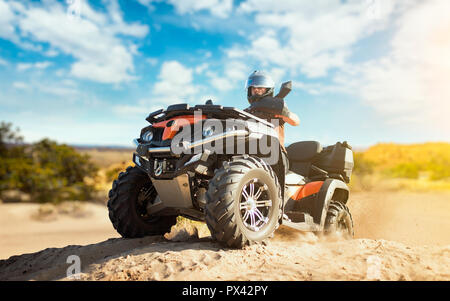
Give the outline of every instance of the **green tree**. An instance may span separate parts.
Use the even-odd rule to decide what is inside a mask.
[[[353,153],[354,159],[354,165],[353,172],[356,174],[361,174],[359,175],[368,174],[372,174],[374,171],[374,163],[364,157],[364,153],[358,152]]]
[[[18,145],[23,143],[23,137],[19,135],[19,131],[18,127],[14,132],[11,128],[13,123],[7,123],[3,121],[0,124],[0,155],[2,158],[8,156],[11,146],[14,147]]]
[[[23,144],[23,137],[19,133],[19,129],[12,130],[12,124],[2,121],[0,124],[0,192],[15,186],[14,182],[16,177],[15,171],[25,166],[22,165],[27,161],[25,154],[25,147]]]
[[[89,156],[80,154],[73,148],[64,144],[59,144],[48,139],[44,139],[31,145],[25,146],[23,143],[23,138],[18,134],[18,130],[14,131],[11,130],[11,123],[2,122],[0,129],[0,191],[8,189],[13,189],[22,191],[30,194],[34,200],[41,202],[54,202],[73,199],[84,200],[89,199],[94,191],[94,187],[86,183],[86,177],[95,178],[98,169],[90,160]]]

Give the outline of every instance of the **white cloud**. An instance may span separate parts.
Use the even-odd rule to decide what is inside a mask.
[[[15,34],[15,29],[13,24],[15,17],[14,13],[12,9],[6,1],[0,0],[0,37],[8,39],[10,39],[14,38]]]
[[[208,69],[209,65],[208,63],[203,63],[201,64],[195,68],[195,72],[196,74],[200,74],[204,72],[204,71]]]
[[[78,90],[75,88],[66,86],[61,83],[56,82],[58,83],[54,83],[51,85],[47,85],[41,84],[36,87],[40,91],[43,93],[49,94],[62,97],[75,96],[80,94]]]
[[[135,0],[140,4],[148,8],[149,12],[153,12],[155,9],[154,3],[166,3],[172,5],[177,13],[182,15],[189,14],[194,14],[200,11],[207,11],[215,17],[223,18],[227,18],[230,14],[232,10],[233,6],[233,0],[181,0],[183,1],[177,0]]]
[[[59,52],[53,49],[50,49],[44,52],[45,57],[46,56],[51,57],[55,57],[59,55]]]
[[[146,62],[150,64],[152,66],[156,66],[158,63],[158,59],[156,58],[146,58]]]
[[[159,75],[157,76],[158,80],[150,89],[151,93],[148,97],[142,98],[133,105],[127,104],[116,105],[112,110],[117,114],[122,115],[127,112],[132,116],[141,116],[173,104],[180,103],[187,103],[193,105],[203,103],[208,99],[213,99],[216,103],[217,99],[209,93],[209,90],[202,86],[194,83],[194,78],[195,70],[207,68],[207,66],[201,65],[195,68],[189,68],[175,60],[162,62]]]
[[[343,93],[358,97],[366,105],[374,110],[381,117],[380,121],[408,131],[425,131],[437,139],[443,139],[450,142],[450,125],[448,118],[450,111],[450,86],[448,82],[450,75],[450,21],[447,13],[450,9],[450,3],[445,0],[434,0],[405,7],[403,12],[399,15],[396,21],[392,38],[389,42],[391,51],[380,58],[370,60],[360,63],[347,63],[332,79],[332,84],[294,82],[294,86],[302,89],[313,95],[324,94]]]
[[[13,86],[15,89],[25,90],[29,88],[29,87],[26,83],[22,82],[15,82],[14,81]]]
[[[395,2],[383,1],[383,9],[379,11],[376,19],[369,17],[367,4],[363,1],[352,1],[328,0],[315,2],[307,1],[288,1],[248,0],[239,6],[238,11],[242,14],[253,14],[258,28],[249,34],[250,46],[236,45],[226,51],[230,58],[250,59],[260,63],[264,67],[272,65],[288,70],[292,74],[297,76],[300,72],[312,78],[322,77],[327,75],[330,69],[343,67],[352,52],[351,48],[356,42],[378,30],[385,28],[395,8]]]
[[[239,61],[231,60],[233,61],[230,61],[225,64],[224,73],[227,78],[233,81],[242,81],[246,79],[250,72],[247,65]]]
[[[61,83],[65,85],[65,86],[72,87],[76,87],[79,85],[76,82],[70,79],[65,79],[61,80]]]
[[[5,60],[1,58],[0,59],[0,66],[7,66],[8,64],[9,63]]]
[[[113,111],[117,114],[123,116],[130,116],[130,118],[135,118],[136,115],[143,115],[148,114],[152,111],[148,110],[148,106],[134,105],[136,106],[130,105],[117,105],[113,107]]]
[[[30,63],[20,63],[18,64],[17,65],[17,70],[20,71],[24,71],[29,69],[34,65]]]
[[[294,80],[293,83],[293,90],[297,90],[297,89],[305,91],[309,94],[314,95],[320,95],[338,93],[350,94],[355,92],[355,88],[350,88],[348,84],[343,83],[341,84],[337,83],[333,84],[313,83],[306,83],[302,81]]]
[[[155,101],[159,103],[169,104],[185,102],[198,92],[198,87],[193,84],[193,69],[186,67],[177,61],[173,60],[174,61],[167,61],[162,64],[160,73],[158,76],[159,81],[155,83],[152,91],[155,96]]]
[[[137,0],[138,3],[146,7],[147,7],[147,8],[150,12],[154,11],[155,7],[154,7],[153,3],[157,2],[161,2],[163,0]]]
[[[125,117],[129,117],[129,119],[135,119],[140,116],[141,117],[146,117],[150,113],[166,107],[166,104],[162,103],[155,103],[155,98],[143,98],[138,100],[136,104],[123,104],[117,105],[113,107],[113,111],[118,115]]]
[[[286,73],[286,69],[282,68],[273,68],[268,71],[275,83],[276,84],[281,85],[282,83],[282,82],[286,81],[284,78]]]
[[[223,75],[219,75],[217,72],[209,71],[205,73],[209,78],[211,85],[220,92],[224,92],[229,91],[236,88],[243,89],[245,81],[248,75],[249,71],[247,65],[237,60],[228,61],[224,65],[223,71]]]
[[[280,0],[276,1],[272,0],[246,0],[240,4],[236,11],[239,13],[283,13],[302,12],[302,15],[306,18],[316,18],[321,15],[324,15],[324,12],[331,12],[340,10],[344,8],[348,9],[352,7],[359,7],[364,14],[370,18],[381,18],[390,13],[392,4],[390,0],[379,0],[371,1],[349,0],[345,1],[333,0],[305,1],[291,0]],[[404,6],[409,4],[395,4]],[[375,11],[376,16],[372,16]]]
[[[432,128],[444,135],[450,141],[450,124],[447,119],[450,112],[450,86],[448,82],[450,77],[450,20],[447,15],[450,10],[450,2],[443,0],[424,2],[405,13],[398,21],[398,28],[392,40],[392,51],[387,57],[369,62],[357,67],[357,77],[348,80],[354,87],[359,85],[358,91],[366,104],[372,107],[387,118],[390,122],[398,124],[421,125],[419,127]]]
[[[45,94],[63,97],[63,100],[71,102],[80,101],[75,97],[82,95],[82,101],[88,101],[92,97],[83,92],[84,91],[79,90],[78,85],[75,81],[68,79],[57,80],[53,80],[49,78],[43,78],[39,77],[34,79],[28,80],[26,83],[22,81],[16,81],[11,84],[16,89],[21,90],[25,90],[33,93],[37,95],[41,94]]]
[[[350,1],[328,0],[312,2],[308,1],[287,1],[249,0],[240,4],[237,10],[239,14],[254,18],[259,27],[251,33],[247,32],[249,45],[237,44],[224,51],[229,59],[244,61],[251,65],[258,65],[280,79],[287,75],[294,78],[294,87],[299,88],[313,95],[343,93],[360,98],[364,104],[378,112],[382,118],[379,122],[384,122],[410,130],[426,130],[438,133],[446,140],[450,140],[450,124],[447,119],[450,112],[450,86],[448,82],[450,74],[450,22],[448,15],[450,8],[449,1],[444,0],[396,2],[384,0],[376,1]],[[390,50],[378,59],[370,59],[364,62],[353,62],[349,59],[356,54],[358,43],[377,32],[386,29],[392,34],[392,39],[386,41],[386,48]],[[298,80],[304,76],[318,80],[314,81]],[[328,77],[331,81],[326,83],[320,80]],[[330,70],[336,71],[330,76]]]
[[[255,12],[272,12],[276,13],[283,12],[287,12],[299,9],[301,7],[304,11],[308,6],[312,8],[315,6],[317,7],[317,3],[313,3],[309,1],[300,2],[297,0],[286,0],[282,1],[264,0],[248,0],[243,2],[242,2],[238,8],[238,12],[250,13]]]
[[[182,87],[191,83],[192,81],[192,69],[187,68],[177,61],[168,61],[163,63],[160,73],[157,77],[161,80],[155,84],[155,88],[154,90],[156,94],[163,94],[175,92],[170,87],[168,91],[165,87],[167,86],[178,87]]]
[[[68,13],[68,8],[60,3],[53,1],[47,1],[40,5],[28,3],[27,7],[21,4],[0,1],[0,16],[7,16],[1,21],[0,28],[12,28],[16,26],[20,36],[16,34],[12,35],[11,30],[1,29],[0,36],[7,38],[24,48],[25,42],[21,42],[22,38],[26,37],[38,43],[48,43],[52,49],[44,53],[50,56],[55,55],[55,51],[73,56],[76,60],[71,67],[71,75],[81,78],[104,83],[119,83],[136,79],[133,75],[134,69],[133,56],[136,52],[136,46],[130,43],[126,44],[118,35],[139,38],[144,38],[148,33],[148,27],[137,23],[126,23],[123,19],[117,0],[109,1],[106,14],[98,12],[91,8],[87,2],[83,2],[80,12],[80,18],[69,18]],[[29,45],[40,52],[43,46]],[[15,12],[11,17],[11,11]]]
[[[61,143],[67,143],[72,145],[77,144],[106,145],[121,145],[133,147],[132,138],[136,137],[139,133],[139,129],[146,125],[144,118],[137,120],[122,119],[116,118],[113,120],[87,120],[75,115],[66,116],[58,114],[49,115],[41,114],[36,114],[35,111],[29,110],[11,114],[7,120],[14,120],[14,124],[20,125],[21,132],[26,142],[31,143],[48,137]]]
[[[152,5],[150,4],[155,1],[151,0],[137,0],[137,2],[144,6],[147,6]]]
[[[18,63],[17,66],[17,70],[20,71],[24,71],[32,68],[39,69],[45,69],[52,65],[52,63],[48,61],[42,61],[44,62],[28,63]]]
[[[233,0],[185,0],[181,1],[177,0],[169,0],[168,2],[174,6],[176,10],[179,14],[187,14],[187,13],[191,14],[200,11],[204,10],[208,10],[213,16],[221,18],[225,18],[229,17],[230,13],[232,12],[233,6]]]
[[[212,72],[208,72],[207,74],[210,78],[210,82],[212,86],[221,92],[229,91],[229,90],[233,89],[233,85],[231,81],[227,78],[218,76],[216,73]]]
[[[107,30],[115,34],[122,34],[139,38],[143,38],[148,34],[149,30],[148,26],[137,23],[133,23],[127,24],[123,19],[123,14],[120,8],[117,0],[111,0],[107,2],[108,4],[108,10],[109,16],[112,20],[111,25],[110,23]]]

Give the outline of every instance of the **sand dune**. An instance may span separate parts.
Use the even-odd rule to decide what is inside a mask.
[[[448,193],[371,193],[353,193],[349,206],[354,216],[355,228],[355,240],[344,240],[338,237],[326,238],[281,227],[267,243],[251,246],[241,250],[223,248],[208,237],[199,238],[197,232],[174,227],[170,235],[146,237],[139,239],[121,239],[113,230],[108,220],[106,208],[98,205],[89,205],[90,214],[83,217],[58,216],[56,220],[44,222],[30,219],[33,209],[30,205],[4,204],[0,206],[0,232],[1,250],[3,258],[13,254],[20,254],[45,249],[38,252],[10,257],[6,260],[0,260],[0,280],[67,280],[68,258],[72,254],[80,257],[81,269],[80,279],[85,280],[450,280],[450,198]]]

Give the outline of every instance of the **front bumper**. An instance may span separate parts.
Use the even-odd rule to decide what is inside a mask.
[[[190,171],[193,172],[205,175],[209,175],[211,172],[209,168],[210,161],[207,160],[210,158],[211,151],[206,150],[202,153],[191,156],[188,161],[178,166],[176,162],[179,161],[175,158],[153,158],[148,160],[136,153],[133,154],[133,161],[136,165],[139,168],[148,174],[151,178],[169,179],[177,177]]]

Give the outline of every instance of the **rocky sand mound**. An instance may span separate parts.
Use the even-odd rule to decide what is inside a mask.
[[[137,239],[119,239],[109,223],[106,207],[87,206],[91,214],[75,218],[63,216],[51,221],[25,220],[31,213],[29,206],[9,205],[4,204],[0,213],[0,241],[9,249],[20,243],[32,245],[33,249],[17,253],[29,253],[0,260],[0,280],[68,280],[72,279],[91,280],[450,280],[450,193],[415,193],[371,192],[353,194],[349,204],[355,222],[355,240],[345,240],[338,237],[319,237],[312,233],[304,233],[281,226],[267,243],[250,246],[241,250],[224,248],[213,240],[202,229],[187,223],[173,227],[171,232],[163,236],[154,236]],[[75,277],[67,277],[78,270],[74,267],[79,263],[80,273]],[[53,236],[64,239],[56,244]],[[56,246],[36,252],[46,246]]]
[[[73,279],[90,280],[450,280],[450,246],[422,247],[410,247],[401,243],[382,240],[363,239],[345,240],[338,237],[320,238],[311,233],[303,233],[281,227],[273,238],[264,243],[247,247],[241,250],[224,248],[209,238],[198,238],[197,233],[183,229],[173,229],[170,236],[155,236],[138,239],[111,239],[100,243],[83,246],[71,246],[47,249],[36,253],[14,256],[6,260],[0,261],[0,280],[69,280]],[[68,260],[72,254],[80,258],[81,273],[67,278],[67,271],[71,271],[72,261]]]

